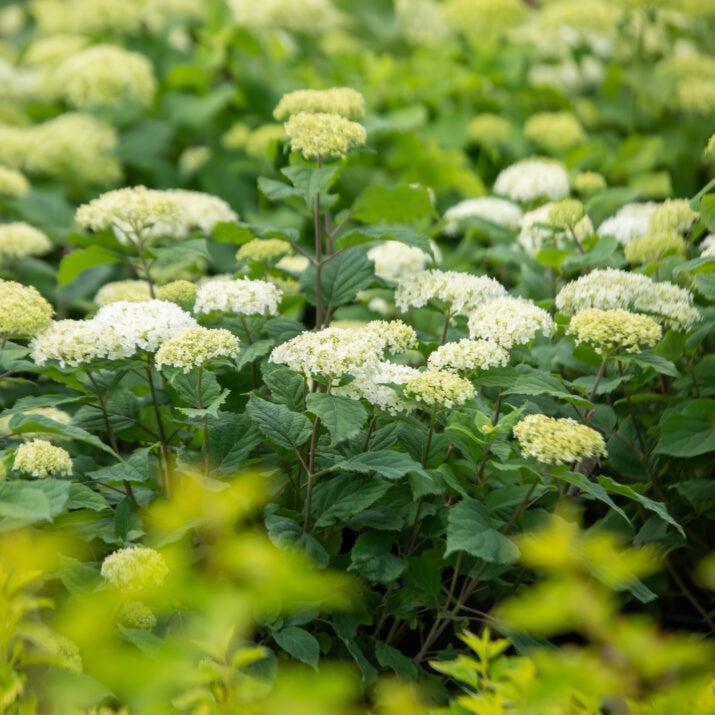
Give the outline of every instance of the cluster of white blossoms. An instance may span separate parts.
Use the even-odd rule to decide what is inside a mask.
[[[27,178],[20,172],[14,169],[0,166],[0,196],[15,198],[19,198],[27,194],[30,188]]]
[[[465,200],[449,208],[444,215],[446,234],[455,235],[460,231],[462,224],[472,218],[478,218],[508,229],[516,230],[520,226],[523,214],[520,207],[508,200],[496,197],[482,197],[478,198]]]
[[[115,551],[104,559],[100,571],[102,577],[114,588],[125,593],[135,593],[161,587],[169,572],[168,566],[162,555],[152,548],[137,546],[132,546]]]
[[[146,301],[151,299],[150,285],[147,281],[141,280],[123,280],[106,283],[98,290],[94,297],[94,301],[98,306],[102,306],[121,301],[136,302]]]
[[[700,313],[693,303],[693,298],[690,292],[669,282],[656,282],[642,274],[608,268],[595,270],[565,285],[556,297],[556,308],[566,315],[572,315],[588,308],[598,308],[602,310],[622,309],[649,315],[668,327],[678,330],[685,330],[700,318]]]
[[[659,205],[654,202],[647,202],[643,203],[630,203],[623,206],[611,217],[605,220],[599,227],[597,232],[599,236],[613,236],[624,246],[634,239],[645,234],[649,229],[651,218]]]
[[[182,218],[176,203],[164,191],[149,189],[143,186],[135,186],[109,191],[77,209],[75,220],[81,227],[95,231],[111,228],[120,242],[124,244],[141,243],[157,237],[177,234],[182,228]]]
[[[92,320],[58,320],[34,337],[31,343],[31,358],[40,366],[51,360],[56,360],[62,367],[69,366],[73,367],[101,359],[115,360],[130,357],[140,350],[155,352],[161,344],[187,328],[194,328],[199,325],[189,314],[173,303],[159,300],[151,300],[142,302],[121,301],[103,306]]]
[[[342,24],[342,15],[329,0],[226,0],[236,24],[256,30],[278,28],[293,32],[313,34],[327,32]]]
[[[363,368],[354,371],[355,379],[345,385],[333,388],[333,394],[350,398],[356,400],[364,400],[373,406],[383,411],[393,414],[408,412],[413,409],[413,405],[405,401],[399,393],[390,385],[403,385],[409,380],[419,375],[419,370],[409,366],[387,361],[380,361]]]
[[[13,281],[0,280],[0,305],[2,309],[0,313],[0,338],[32,336],[46,328],[52,322],[53,309],[49,302],[32,286],[26,286]]]
[[[400,311],[405,312],[411,307],[420,308],[432,301],[437,301],[446,305],[451,314],[469,314],[482,303],[506,294],[506,289],[495,279],[485,276],[476,276],[468,273],[434,270],[426,270],[407,277],[399,282],[395,295],[395,304]]]
[[[121,168],[115,153],[118,145],[117,134],[113,127],[89,115],[68,112],[43,123],[31,126],[16,126],[0,125],[0,164],[32,174],[87,184],[107,185],[116,181],[121,177]]]
[[[375,270],[375,275],[387,281],[397,282],[409,276],[424,270],[428,264],[432,263],[432,259],[427,253],[416,247],[407,245],[398,241],[386,241],[368,250],[367,257],[374,262]]]
[[[469,333],[472,338],[487,340],[497,344],[506,350],[510,350],[517,345],[525,345],[531,342],[539,332],[549,338],[554,334],[556,326],[549,313],[527,299],[505,296],[487,302],[478,307],[470,314],[468,323]]]
[[[522,248],[530,255],[537,255],[547,242],[553,241],[558,247],[564,247],[575,240],[580,243],[594,233],[593,225],[588,215],[582,215],[571,227],[563,227],[560,217],[562,206],[560,202],[550,202],[524,214],[521,224],[521,229],[517,239]]]
[[[513,201],[528,202],[544,199],[556,201],[569,195],[569,177],[566,168],[560,163],[554,160],[543,158],[532,158],[522,160],[502,170],[497,177],[494,186],[494,193],[501,196],[505,196]]]
[[[185,236],[189,231],[196,229],[208,234],[220,223],[229,223],[238,221],[238,216],[225,200],[207,193],[181,189],[171,189],[164,192],[169,198],[173,200],[179,212],[182,225],[178,235]]]
[[[0,257],[17,258],[29,256],[39,256],[44,255],[52,250],[52,244],[45,233],[34,227],[24,222],[15,222],[11,223],[0,224]]]
[[[152,64],[144,54],[129,51],[119,46],[107,44],[99,44],[84,49],[62,61],[48,78],[58,95],[75,108],[90,109],[129,103],[140,106],[148,106],[153,100],[157,85]]]
[[[384,357],[386,352],[399,353],[414,347],[418,342],[414,329],[400,321],[396,321],[373,321],[354,328],[329,327],[319,331],[306,331],[274,348],[268,360],[273,363],[283,364],[307,377],[321,375],[333,381],[347,374],[355,375],[364,370],[372,370]]]
[[[499,366],[507,366],[509,359],[509,354],[504,348],[489,340],[480,340],[463,339],[458,341],[444,344],[431,353],[428,359],[428,368],[436,370],[444,370],[454,372],[484,370]]]
[[[278,269],[294,275],[299,275],[308,268],[310,261],[306,256],[298,255],[291,255],[289,256],[285,256],[276,263],[276,267]]]
[[[194,310],[198,314],[205,314],[216,311],[241,315],[275,315],[278,311],[278,307],[283,295],[282,291],[271,282],[260,280],[236,279],[222,279],[208,280],[200,285],[197,291]]]
[[[304,89],[287,93],[280,100],[273,113],[274,118],[280,121],[284,121],[293,115],[303,112],[336,114],[352,120],[361,119],[365,113],[365,105],[363,95],[350,87],[336,87],[323,90]]]
[[[407,380],[404,384],[403,393],[404,397],[428,408],[450,408],[463,404],[474,397],[475,393],[474,387],[471,382],[453,373],[453,372],[430,368]]]
[[[662,337],[662,328],[657,322],[648,316],[620,309],[604,310],[590,308],[579,312],[572,317],[567,332],[574,336],[577,344],[584,343],[590,344],[598,353],[603,354],[621,351],[632,353],[638,352],[644,347],[654,347]]]
[[[570,418],[559,419],[540,414],[531,414],[519,421],[513,430],[523,454],[532,457],[545,464],[568,464],[587,458],[606,456],[606,446],[602,435],[597,431]]]
[[[202,367],[212,360],[222,357],[230,358],[235,356],[239,349],[239,339],[226,329],[209,329],[202,327],[186,328],[177,335],[162,343],[157,352],[155,358],[156,365],[160,368],[166,365],[178,368],[186,373],[195,368]]]
[[[715,234],[709,234],[702,240],[698,246],[700,253],[701,257],[715,257]]]
[[[35,439],[19,446],[14,457],[13,469],[29,474],[37,478],[44,478],[56,476],[70,476],[73,471],[73,467],[70,455],[65,449],[56,446],[45,440]]]

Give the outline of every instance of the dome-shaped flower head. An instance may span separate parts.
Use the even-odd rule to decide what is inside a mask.
[[[488,340],[476,340],[464,339],[459,341],[444,344],[431,353],[428,359],[428,368],[438,370],[444,370],[452,372],[469,372],[479,370],[486,370],[499,366],[506,366],[509,360],[509,353],[496,343]]]
[[[34,287],[28,286],[12,281],[0,280],[0,338],[33,336],[51,324],[53,311],[52,307]]]
[[[139,546],[132,546],[117,550],[105,558],[101,567],[101,575],[112,586],[120,591],[128,593],[135,593],[162,586],[169,571],[167,564],[162,555],[157,551],[151,548]]]
[[[529,202],[544,199],[556,201],[569,195],[569,179],[567,171],[561,163],[549,159],[533,158],[520,161],[502,170],[495,181],[494,188],[494,193],[508,198],[514,201]]]
[[[0,259],[4,257],[13,258],[19,258],[29,256],[39,256],[44,255],[52,250],[52,244],[45,233],[34,227],[24,222],[14,222],[0,225]]]
[[[493,299],[477,307],[470,315],[468,324],[470,337],[493,341],[507,350],[517,345],[525,345],[531,342],[539,332],[549,337],[555,332],[555,323],[549,314],[529,300],[506,296]]]
[[[282,298],[282,291],[272,283],[262,280],[234,279],[212,279],[199,286],[194,307],[195,314],[206,314],[216,311],[241,315],[277,315],[279,304]]]
[[[522,219],[523,213],[519,206],[505,199],[494,197],[480,197],[478,198],[465,200],[451,207],[445,212],[444,217],[446,223],[445,228],[446,233],[453,235],[458,233],[462,224],[473,218],[481,219],[505,228],[513,230],[519,228]]]
[[[299,153],[307,160],[327,159],[346,156],[349,151],[365,144],[367,137],[364,127],[337,114],[301,112],[291,116],[284,126],[292,150]]]
[[[662,337],[662,328],[656,321],[645,315],[630,312],[622,309],[606,310],[591,308],[579,312],[571,318],[567,332],[575,337],[577,344],[586,343],[602,354],[622,351],[632,353],[638,352],[644,347],[654,347]]]
[[[19,171],[4,166],[0,166],[0,196],[15,198],[19,198],[27,194],[30,188],[27,178]]]
[[[157,367],[167,365],[178,368],[187,373],[192,369],[202,367],[212,360],[223,357],[230,358],[237,354],[239,347],[239,339],[226,329],[208,329],[203,327],[187,328],[174,337],[161,344],[155,358]]]
[[[94,301],[99,307],[120,301],[135,302],[143,302],[151,299],[150,285],[147,281],[141,280],[121,280],[107,283],[100,288],[95,295]]]
[[[365,114],[364,100],[363,95],[351,88],[345,87],[339,87],[322,90],[304,89],[284,94],[272,114],[276,120],[283,121],[294,115],[302,112],[336,114],[350,120],[360,120]]]
[[[444,408],[450,408],[463,404],[474,397],[475,393],[472,383],[465,379],[451,372],[435,369],[429,369],[406,381],[403,393],[406,398],[416,402],[425,409]]]
[[[522,453],[526,456],[532,457],[545,464],[566,464],[576,462],[586,458],[606,456],[606,447],[602,435],[597,431],[570,418],[560,419],[552,418],[542,414],[531,414],[517,423],[513,430],[514,435],[517,439]]]
[[[16,452],[12,469],[29,474],[37,478],[43,478],[59,476],[70,476],[73,471],[73,467],[70,455],[65,449],[56,446],[45,440],[35,439],[19,446]]]

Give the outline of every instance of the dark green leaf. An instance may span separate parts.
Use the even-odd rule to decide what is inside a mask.
[[[290,626],[279,631],[273,632],[273,638],[279,646],[294,658],[316,669],[318,664],[320,649],[317,639],[307,631],[297,626]]]
[[[306,442],[310,436],[312,428],[310,421],[303,415],[292,411],[283,405],[269,402],[252,394],[248,403],[246,411],[261,432],[269,439],[280,447],[290,450],[296,449]]]
[[[405,453],[387,450],[378,450],[362,453],[341,461],[334,465],[334,468],[343,471],[363,473],[376,473],[389,479],[398,479],[409,473],[415,473],[427,476],[422,466]]]
[[[307,407],[308,411],[320,418],[321,423],[327,428],[331,436],[331,444],[334,445],[355,435],[363,426],[367,418],[367,412],[360,402],[349,398],[322,393],[310,393],[307,398]]]

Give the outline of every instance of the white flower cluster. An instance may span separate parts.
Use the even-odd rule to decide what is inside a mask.
[[[37,364],[43,365],[49,360],[56,360],[62,367],[69,366],[73,367],[99,359],[121,359],[130,357],[140,350],[155,352],[162,343],[187,328],[197,327],[195,320],[178,306],[173,303],[157,300],[141,302],[120,301],[103,306],[92,320],[62,320],[54,322],[31,341],[31,357]]]
[[[45,233],[34,227],[24,222],[14,222],[0,225],[0,257],[18,258],[28,256],[41,256],[52,250],[52,244]]]
[[[701,241],[698,247],[699,248],[701,257],[715,257],[715,234],[709,234]]]
[[[630,203],[623,206],[611,217],[605,220],[599,227],[597,232],[599,236],[613,236],[624,246],[634,239],[643,235],[648,231],[651,219],[658,206],[656,202],[647,202],[643,203]]]
[[[523,213],[518,205],[508,200],[496,197],[482,197],[478,198],[465,200],[449,208],[444,215],[445,223],[445,233],[455,236],[460,230],[462,223],[472,218],[478,218],[508,229],[516,230],[520,226]]]
[[[537,255],[547,242],[552,241],[559,247],[563,247],[573,242],[573,237],[570,232],[558,227],[554,223],[555,213],[560,208],[558,203],[550,202],[524,214],[521,224],[521,229],[517,239],[522,248],[530,255]],[[589,216],[583,216],[573,227],[573,233],[576,239],[580,243],[592,234],[594,230]]]
[[[330,0],[227,0],[235,22],[239,25],[254,29],[263,29],[280,28],[294,32],[317,33],[326,32],[340,25],[342,16]]]
[[[451,408],[457,405],[461,405],[474,397],[475,393],[472,383],[465,379],[451,372],[430,368],[405,382],[403,393],[405,397],[430,408]]]
[[[507,296],[492,300],[480,306],[470,315],[468,324],[470,337],[492,341],[507,350],[517,345],[525,345],[531,342],[539,331],[549,338],[555,333],[555,325],[550,315],[530,301],[525,299]]]
[[[509,360],[509,355],[506,350],[494,342],[487,340],[477,340],[463,339],[456,342],[446,343],[430,354],[427,366],[431,369],[455,372],[465,371],[484,370],[499,366],[506,366]]]
[[[395,295],[395,304],[399,310],[405,312],[411,307],[421,308],[431,301],[438,301],[447,305],[451,314],[468,314],[483,302],[506,294],[506,289],[495,279],[485,276],[477,276],[466,273],[449,271],[427,270],[407,277],[399,282]]]
[[[13,468],[18,471],[27,473],[37,478],[45,478],[53,476],[70,476],[73,471],[73,467],[70,455],[65,449],[53,445],[48,441],[40,439],[35,439],[19,446],[16,452],[13,464]]]
[[[387,281],[396,282],[415,273],[423,271],[428,264],[432,263],[431,257],[419,248],[407,245],[398,241],[386,241],[368,250],[367,256],[375,264],[375,275]]]
[[[414,407],[404,400],[401,396],[391,385],[402,385],[420,374],[416,368],[386,361],[380,361],[372,366],[355,371],[355,379],[347,384],[333,389],[333,394],[357,400],[363,399],[378,409],[394,414],[411,411]]]
[[[505,196],[514,201],[527,202],[543,199],[556,201],[569,195],[569,178],[566,168],[559,162],[543,158],[532,158],[522,160],[502,170],[497,177],[494,186],[494,194]]]
[[[18,198],[27,194],[30,188],[28,180],[21,172],[0,165],[0,195],[14,198]]]
[[[413,329],[401,321],[372,321],[364,325],[353,328],[330,327],[316,332],[306,331],[273,349],[268,361],[288,366],[291,369],[307,376],[320,375],[335,381],[345,374],[357,374],[366,370],[374,370],[387,352],[399,353],[411,348],[418,342]]]
[[[278,307],[283,295],[282,291],[271,282],[259,280],[237,279],[217,279],[207,281],[198,288],[194,309],[196,314],[205,314],[217,311],[242,315],[275,315],[278,311]]]
[[[159,369],[164,365],[169,365],[180,369],[185,373],[195,368],[201,367],[212,360],[221,357],[234,357],[239,350],[239,341],[230,331],[223,329],[209,329],[202,327],[186,328],[177,335],[162,343],[156,354],[156,364]]]
[[[172,189],[165,192],[167,196],[174,201],[180,213],[183,225],[179,235],[184,235],[194,228],[209,234],[218,223],[225,223],[238,221],[238,215],[234,212],[226,201],[213,195],[202,192],[179,189]]]
[[[602,310],[624,309],[649,315],[665,325],[678,330],[685,330],[700,318],[699,310],[693,305],[693,298],[690,292],[669,282],[656,282],[644,275],[610,268],[596,270],[565,285],[556,297],[556,307],[566,315],[572,315],[588,308],[598,308]]]

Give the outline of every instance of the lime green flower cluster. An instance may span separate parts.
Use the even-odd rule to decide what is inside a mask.
[[[475,40],[494,39],[510,28],[517,26],[527,15],[528,11],[526,5],[518,0],[447,0],[444,4],[444,15],[447,23],[457,31],[463,32],[471,39]]]
[[[52,251],[52,244],[45,233],[34,227],[24,222],[13,222],[5,224],[0,224],[0,257],[19,258],[29,256],[40,256]]]
[[[685,256],[687,250],[685,240],[678,232],[671,230],[647,234],[634,239],[624,247],[624,253],[628,262],[632,264],[642,264],[659,260],[669,255]]]
[[[670,199],[665,201],[656,208],[650,219],[649,226],[651,231],[663,233],[668,232],[686,232],[692,225],[698,217],[698,213],[691,208],[688,200],[682,199]]]
[[[45,478],[53,476],[70,476],[73,471],[73,467],[70,455],[65,449],[52,445],[48,440],[36,439],[18,446],[13,463],[13,469],[22,472],[27,473],[36,478]]]
[[[509,121],[496,114],[488,113],[484,113],[476,116],[470,121],[467,127],[467,135],[472,142],[486,146],[501,146],[507,143],[512,133],[512,126]]]
[[[577,173],[574,179],[573,184],[575,191],[584,196],[589,196],[607,188],[607,184],[603,175],[597,172],[589,171]]]
[[[178,279],[156,288],[156,295],[157,299],[174,303],[182,307],[187,308],[191,307],[195,300],[197,292],[197,286],[189,280],[182,279]]]
[[[639,352],[642,347],[654,347],[662,337],[662,328],[657,322],[648,316],[620,309],[606,310],[591,308],[579,312],[571,318],[567,332],[575,337],[577,344],[584,343],[590,344],[598,353],[604,354],[622,351],[632,353]]]
[[[577,225],[585,215],[585,210],[582,202],[576,199],[563,199],[552,206],[549,212],[549,224],[561,230],[565,230],[573,227]]]
[[[284,121],[296,114],[303,112],[318,114],[323,113],[339,115],[347,119],[358,120],[364,116],[365,112],[364,99],[362,94],[351,88],[345,87],[337,87],[324,90],[317,90],[307,89],[294,91],[284,95],[274,110],[273,115],[278,121]]]
[[[451,372],[435,369],[429,369],[406,381],[404,388],[404,396],[430,408],[451,408],[457,405],[461,405],[475,396],[474,386],[467,380]]]
[[[554,153],[563,152],[585,141],[586,137],[585,131],[576,116],[568,112],[543,112],[531,116],[527,121],[524,127],[524,133],[527,138],[542,149]]]
[[[4,308],[0,312],[0,338],[5,339],[9,337],[30,336],[37,334],[52,322],[53,308],[34,287],[26,286],[16,282],[0,280],[0,305]]]
[[[143,630],[152,630],[155,626],[157,622],[157,618],[151,609],[144,603],[140,601],[132,600],[123,604],[118,613],[118,619],[123,626]]]
[[[166,365],[178,368],[187,373],[192,369],[204,366],[207,362],[220,357],[234,357],[239,350],[239,339],[226,329],[209,329],[201,327],[186,329],[177,335],[162,343],[156,354],[156,364],[160,368]]]
[[[143,280],[121,280],[107,283],[100,288],[94,297],[94,301],[98,306],[102,306],[121,301],[136,302],[146,301],[151,299],[151,295],[149,283]]]
[[[101,575],[109,584],[118,590],[128,593],[135,593],[162,586],[169,571],[168,565],[162,555],[150,547],[132,546],[115,551],[104,559],[101,568]]]
[[[532,414],[523,419],[514,427],[513,432],[524,455],[532,457],[545,464],[566,464],[576,462],[585,458],[605,456],[607,452],[603,437],[599,432],[570,418],[559,419],[540,414]]]
[[[280,239],[254,239],[241,246],[236,253],[236,259],[239,261],[248,261],[269,262],[292,253],[292,247],[290,242]]]
[[[30,186],[26,177],[20,172],[16,170],[2,166],[0,166],[0,196],[15,198],[19,198],[28,193]]]
[[[363,117],[364,111],[364,100],[357,91],[347,88],[335,88],[326,90],[301,90],[287,94],[281,100],[275,110],[274,116],[287,119],[285,128],[292,150],[301,154],[306,160],[320,160],[321,158],[344,157],[349,150],[365,144],[367,137],[364,127],[351,119]]]

